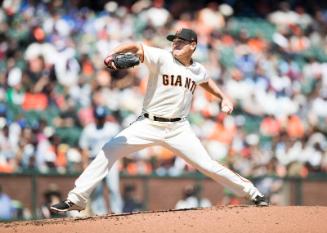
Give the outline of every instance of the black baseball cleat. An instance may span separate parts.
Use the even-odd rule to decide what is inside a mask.
[[[66,201],[62,201],[57,204],[53,205],[50,207],[50,211],[57,213],[63,213],[69,211],[75,210],[80,211],[84,209],[84,208],[78,206],[69,200],[64,200]]]
[[[256,206],[263,207],[269,206],[269,204],[265,197],[263,196],[261,196],[257,195],[252,201]]]

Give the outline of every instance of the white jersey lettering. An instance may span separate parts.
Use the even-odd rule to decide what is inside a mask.
[[[162,82],[164,86],[168,86],[168,85],[172,86],[176,86],[183,87],[190,90],[192,93],[193,95],[196,85],[195,81],[193,81],[189,78],[182,78],[182,76],[181,75],[177,75],[176,79],[173,77],[175,77],[174,75],[170,75],[164,74],[162,76]],[[186,84],[183,84],[184,83]]]

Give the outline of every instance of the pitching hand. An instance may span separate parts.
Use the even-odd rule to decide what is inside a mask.
[[[233,110],[233,104],[229,99],[225,97],[226,98],[223,98],[220,104],[221,111],[228,114],[231,114]]]

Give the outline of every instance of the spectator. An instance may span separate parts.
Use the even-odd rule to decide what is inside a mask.
[[[12,201],[10,197],[2,191],[4,190],[0,184],[0,207],[1,205],[0,212],[0,220],[7,220],[7,221],[12,219],[13,217],[13,212]]]
[[[49,184],[49,186],[47,190],[43,193],[44,201],[44,202],[40,208],[40,214],[42,218],[47,218],[60,217],[60,215],[50,212],[50,206],[57,202],[61,199],[61,194],[58,188],[55,184]]]
[[[202,198],[200,194],[201,190],[202,189],[198,186],[194,186],[190,185],[189,186],[185,186],[183,190],[183,195],[182,199],[177,202],[175,206],[175,209],[185,209],[202,207],[211,207],[211,203],[208,199],[204,198]]]
[[[135,191],[136,191],[136,187],[133,185],[126,185],[123,190],[123,200],[124,204],[123,211],[125,213],[129,213],[142,210],[143,209],[143,205],[142,202],[137,199]]]

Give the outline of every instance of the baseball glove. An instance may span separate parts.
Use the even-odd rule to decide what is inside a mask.
[[[111,55],[104,60],[105,65],[110,69],[114,70],[119,69],[124,69],[136,66],[137,65],[140,63],[140,59],[139,58],[136,54],[130,53],[117,53]],[[112,64],[113,62],[114,66]]]

